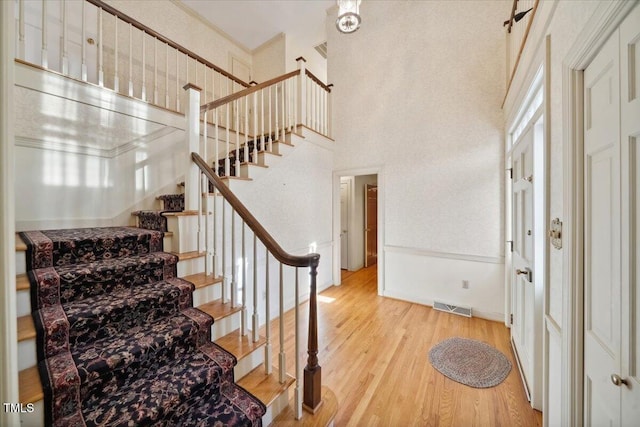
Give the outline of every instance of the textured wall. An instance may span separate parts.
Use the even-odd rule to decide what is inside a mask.
[[[504,33],[495,20],[508,9],[504,2],[418,2],[378,1],[362,6],[363,26],[353,35],[343,35],[331,28],[332,18],[328,18],[328,80],[335,84],[334,107],[337,170],[384,164],[387,179],[385,215],[386,244],[465,254],[499,256],[501,252],[502,206],[503,118],[500,106],[504,92]]]
[[[335,84],[333,99],[336,147],[335,170],[346,171],[358,168],[380,167],[384,176],[384,225],[384,245],[394,253],[385,258],[384,294],[426,303],[436,299],[455,304],[471,305],[489,317],[499,319],[503,312],[504,285],[500,274],[503,236],[503,116],[501,105],[504,93],[505,42],[500,20],[510,12],[508,2],[406,1],[375,1],[362,5],[363,25],[355,34],[339,35],[334,26],[335,17],[328,17],[328,80]],[[472,262],[489,264],[479,270],[472,268],[464,255],[492,258]],[[462,279],[471,281],[471,288],[460,293]],[[449,258],[431,257],[445,252]]]
[[[286,42],[286,35],[283,32],[252,51],[253,52],[254,80],[260,83],[283,74],[286,72],[285,62]]]

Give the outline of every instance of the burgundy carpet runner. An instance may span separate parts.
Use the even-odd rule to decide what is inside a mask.
[[[27,246],[27,268],[31,286],[32,313],[37,331],[38,365],[45,395],[45,422],[47,426],[259,426],[266,409],[263,403],[236,384],[233,375],[236,358],[210,341],[213,318],[192,306],[193,284],[176,277],[177,256],[162,252],[163,232],[127,227],[112,227],[68,230],[33,231],[20,233]]]

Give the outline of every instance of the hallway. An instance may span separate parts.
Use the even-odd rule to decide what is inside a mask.
[[[398,426],[418,425],[443,426],[542,426],[542,414],[532,409],[526,400],[522,384],[510,347],[508,329],[499,323],[476,318],[468,318],[436,311],[429,307],[377,296],[377,270],[375,265],[353,273],[343,271],[343,285],[331,287],[319,295],[319,357],[322,368],[323,384],[331,388],[337,397],[339,406],[335,425]],[[446,338],[454,336],[473,338],[494,345],[510,359],[513,367],[505,382],[493,388],[476,389],[459,384],[446,378],[431,366],[427,355],[431,347]],[[285,344],[289,360],[293,360],[293,337],[288,337]],[[301,311],[302,326],[307,325],[306,303]],[[288,323],[293,321],[293,310],[286,314]],[[274,337],[274,346],[279,341]]]

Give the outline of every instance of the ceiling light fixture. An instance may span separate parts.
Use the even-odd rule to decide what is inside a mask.
[[[359,7],[362,0],[336,0],[339,8],[338,17],[336,21],[336,26],[339,31],[347,34],[355,32],[360,26],[361,22],[361,18],[359,14]]]

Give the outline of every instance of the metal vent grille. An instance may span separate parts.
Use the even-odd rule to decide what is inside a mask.
[[[326,41],[314,47],[317,52],[324,58],[326,59],[327,57],[327,43]]]
[[[444,303],[438,301],[434,301],[433,308],[437,310],[446,312],[456,314],[467,317],[472,317],[472,311],[471,307],[463,307]]]

